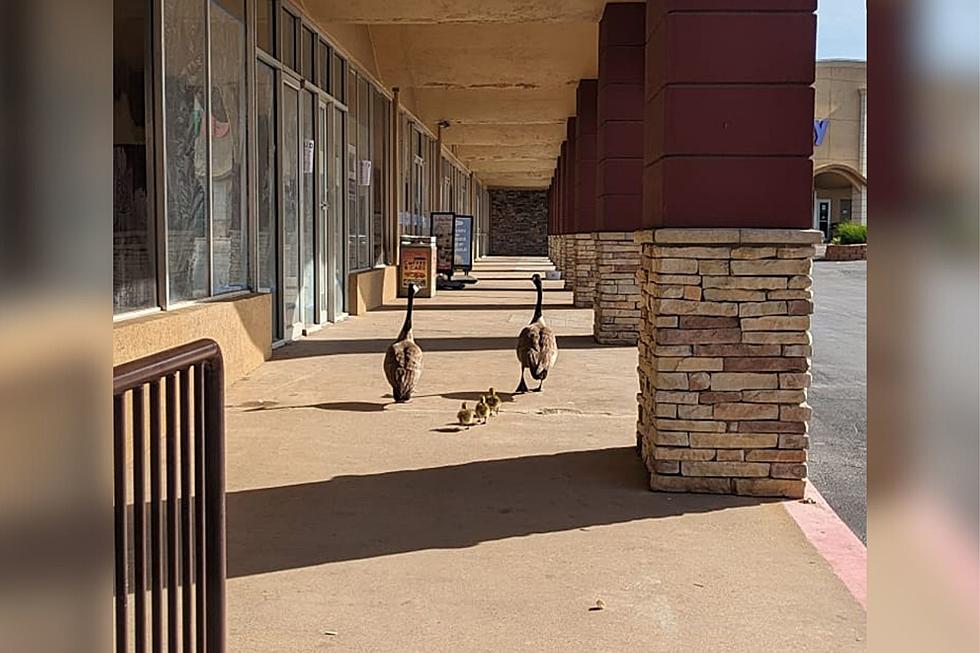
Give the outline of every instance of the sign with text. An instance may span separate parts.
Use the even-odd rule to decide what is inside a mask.
[[[473,266],[473,253],[472,249],[473,231],[473,217],[468,215],[456,215],[454,223],[454,245],[453,264],[457,267],[461,268],[468,272]]]
[[[431,217],[430,235],[436,237],[437,257],[437,272],[445,274],[451,274],[453,270],[454,250],[454,213],[432,212]]]
[[[415,283],[419,288],[424,289],[428,287],[430,282],[429,276],[431,267],[431,247],[422,247],[402,246],[401,251],[401,258],[400,262],[401,272],[401,285],[403,290],[407,288],[409,283]]]

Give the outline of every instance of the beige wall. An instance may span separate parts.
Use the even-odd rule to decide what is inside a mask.
[[[271,294],[263,293],[228,299],[203,302],[172,310],[116,322],[113,328],[113,364],[116,365],[202,338],[211,338],[218,343],[222,351],[227,381],[231,383],[241,378],[271,356],[272,322]]]
[[[397,266],[387,266],[349,275],[349,314],[354,316],[363,314],[395,299],[397,290]]]
[[[862,168],[863,135],[862,130],[862,108],[861,93],[867,91],[867,62],[835,61],[825,61],[816,63],[815,102],[815,119],[830,119],[828,131],[822,145],[814,148],[813,160],[815,169],[829,164],[845,165],[866,177],[866,173]]]

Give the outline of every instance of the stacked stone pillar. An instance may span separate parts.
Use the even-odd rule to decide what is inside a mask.
[[[643,221],[648,230],[636,236],[642,251],[638,282],[642,290],[637,442],[654,490],[802,497],[807,473],[808,422],[812,413],[805,400],[810,378],[811,259],[820,236],[811,226],[813,84],[815,52],[815,0],[786,0],[777,11],[761,11],[755,1],[671,0],[647,4]]]
[[[639,248],[634,242],[634,233],[642,228],[643,112],[645,33],[645,4],[612,3],[606,5],[600,24],[599,43],[599,73],[597,89],[597,186],[595,252],[594,334],[597,342],[605,344],[636,344],[640,326],[640,294],[636,279],[640,256]]]
[[[642,457],[651,472],[651,487],[656,490],[709,492],[802,497],[806,473],[807,423],[812,412],[806,402],[810,366],[811,262],[820,235],[818,231],[763,229],[661,229],[640,234],[642,257],[640,275],[646,319],[639,344],[640,407],[638,427]]]

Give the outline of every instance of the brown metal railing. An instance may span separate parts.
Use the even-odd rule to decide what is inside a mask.
[[[115,564],[115,650],[119,653],[131,651],[221,653],[225,652],[225,579],[226,575],[223,368],[220,347],[206,338],[113,368]]]

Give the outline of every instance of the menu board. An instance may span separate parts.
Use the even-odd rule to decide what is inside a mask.
[[[401,251],[401,285],[403,290],[407,289],[409,283],[414,283],[419,287],[425,289],[429,284],[429,277],[431,262],[431,247],[420,247],[402,246]]]
[[[458,267],[468,272],[473,266],[473,254],[472,250],[473,230],[473,217],[468,215],[455,215],[454,228],[454,247],[453,264]]]
[[[437,257],[437,273],[451,274],[453,269],[454,225],[454,213],[432,212],[431,217],[430,235],[436,237]]]

